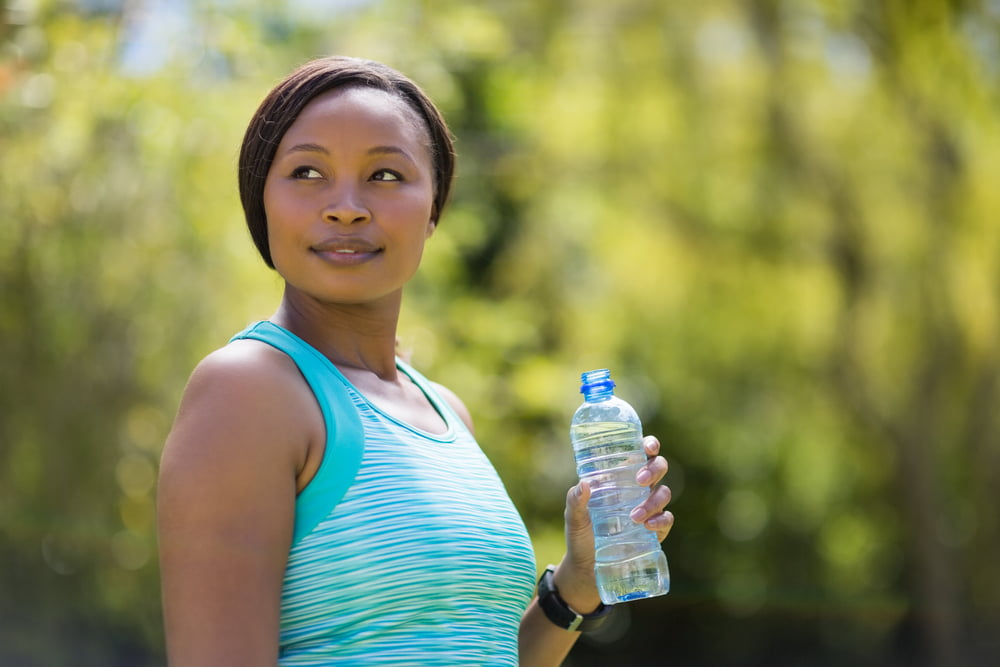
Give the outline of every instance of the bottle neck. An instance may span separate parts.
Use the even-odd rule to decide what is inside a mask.
[[[602,389],[594,388],[582,391],[585,401],[591,403],[606,401],[614,397],[613,389]]]
[[[580,392],[584,394],[584,398],[586,402],[599,402],[607,400],[613,397],[615,384],[610,377],[610,371],[607,369],[601,369],[582,373],[581,377],[582,383]]]

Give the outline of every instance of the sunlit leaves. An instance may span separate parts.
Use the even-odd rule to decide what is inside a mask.
[[[907,518],[901,457],[917,450],[939,513],[926,527],[953,561],[976,612],[995,603],[995,512],[998,331],[1000,327],[1000,142],[996,3],[803,2],[410,2],[386,0],[307,9],[319,3],[187,2],[192,29],[144,69],[128,65],[137,36],[102,12],[53,11],[57,3],[19,3],[7,9],[0,80],[0,330],[6,355],[0,374],[0,515],[5,549],[37,572],[81,581],[79,601],[118,619],[139,617],[156,634],[155,563],[151,474],[185,378],[196,360],[250,321],[272,313],[282,286],[256,256],[242,223],[234,181],[240,133],[264,91],[291,67],[314,55],[337,52],[380,59],[411,74],[440,103],[457,137],[459,173],[454,196],[408,294],[400,330],[401,347],[426,374],[456,390],[472,411],[480,440],[535,534],[541,562],[557,560],[563,495],[573,476],[566,433],[581,370],[608,366],[670,458],[678,527],[667,543],[678,595],[699,588],[740,619],[774,610],[799,595],[847,610],[852,599],[878,600],[848,623],[863,648],[889,637],[920,581],[913,542],[926,528]]]

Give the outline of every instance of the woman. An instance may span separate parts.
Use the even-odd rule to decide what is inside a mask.
[[[567,554],[546,582],[543,606],[534,598],[536,569],[527,533],[500,480],[474,441],[469,413],[455,394],[429,381],[395,356],[396,332],[403,288],[418,268],[425,242],[435,231],[450,190],[455,158],[449,132],[438,111],[415,84],[383,64],[334,56],[305,64],[276,86],[264,100],[247,129],[240,157],[240,193],[251,235],[265,262],[282,276],[286,287],[276,312],[203,360],[193,373],[162,456],[158,513],[167,651],[173,667],[346,664],[479,665],[559,665],[579,635],[574,621],[603,617],[593,573],[593,541],[586,506],[590,491],[584,483],[568,491],[566,509]],[[672,523],[668,487],[657,485],[667,470],[655,437],[643,441],[650,458],[637,479],[654,490],[632,515],[664,539]]]

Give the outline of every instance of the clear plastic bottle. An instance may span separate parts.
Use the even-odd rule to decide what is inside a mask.
[[[648,496],[649,489],[636,483],[636,473],[647,460],[642,445],[642,425],[634,409],[627,403],[614,395],[614,383],[607,368],[583,373],[581,390],[585,400],[573,416],[570,429],[579,479],[589,481],[591,496],[588,506],[595,536],[595,573],[601,600],[605,605],[666,594],[669,589],[669,573],[666,558],[655,533],[630,519],[630,511]]]

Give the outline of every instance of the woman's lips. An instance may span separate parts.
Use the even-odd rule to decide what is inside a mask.
[[[313,246],[312,250],[329,262],[344,265],[352,265],[362,263],[370,260],[382,251],[381,247],[363,238],[350,237],[352,238],[337,238],[327,240]]]

